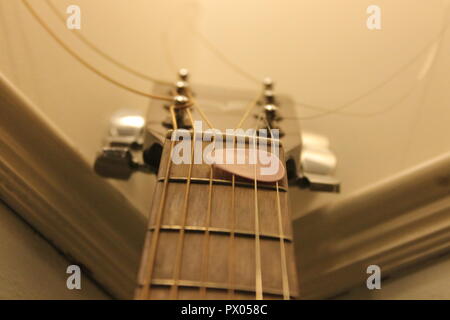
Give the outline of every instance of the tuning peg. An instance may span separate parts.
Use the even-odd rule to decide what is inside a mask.
[[[129,179],[136,166],[132,159],[132,155],[129,148],[125,147],[113,147],[109,146],[103,148],[101,152],[97,157],[94,165],[94,169],[97,174],[103,177],[125,180]]]
[[[272,79],[273,78],[267,77],[263,79],[263,86],[264,90],[273,90],[274,83]]]
[[[175,119],[177,123],[178,128],[188,129],[192,128],[192,126],[185,110],[190,107],[189,103],[190,101],[188,97],[184,95],[180,94],[174,97],[174,104]],[[167,128],[172,129],[174,128],[173,123],[173,119],[170,115],[161,123]]]
[[[273,89],[273,82],[271,78],[266,77],[263,81],[263,85],[264,89],[262,98],[259,103],[262,107],[264,111],[264,118],[267,123],[263,124],[260,128],[273,129],[279,129],[279,136],[282,137],[284,136],[284,133],[278,125],[278,121],[282,120],[282,118],[279,114],[279,107],[277,103]]]
[[[97,174],[104,177],[119,179],[128,179],[135,170],[145,171],[151,170],[146,164],[136,161],[142,153],[144,141],[144,135],[145,119],[140,112],[129,110],[123,110],[114,114],[111,119],[108,135],[105,140],[105,145],[96,157],[94,169]]]
[[[184,68],[183,68],[178,71],[178,75],[180,80],[183,81],[187,82],[189,78],[189,73],[188,69]]]
[[[301,188],[305,189],[309,189],[313,191],[336,192],[340,192],[340,182],[333,176],[337,163],[335,154],[330,150],[329,141],[326,137],[308,132],[302,132],[302,142],[299,149],[293,149],[292,152],[288,152],[287,159],[288,175],[290,182],[295,184]]]
[[[189,83],[185,81],[177,81],[176,84],[176,91],[177,95],[184,96],[186,96],[188,93],[189,87]]]

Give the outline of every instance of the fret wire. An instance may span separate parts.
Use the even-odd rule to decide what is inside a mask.
[[[261,249],[259,229],[259,217],[258,198],[258,194],[257,171],[257,156],[255,160],[254,171],[254,195],[255,217],[255,269],[255,275],[256,300],[262,300],[263,298],[262,273],[261,266]],[[256,130],[255,133],[255,138],[253,139],[253,143],[254,153],[256,150]],[[257,130],[257,124],[254,129]]]
[[[156,227],[152,235],[152,240],[150,244],[150,252],[148,264],[149,264],[147,273],[144,269],[144,283],[148,285],[146,285],[143,290],[137,298],[147,299],[150,295],[150,288],[149,284],[153,275],[154,264],[155,264],[157,248],[159,240],[160,229],[162,218],[164,211],[166,198],[169,179],[171,166],[171,160],[173,152],[174,141],[171,139],[169,155],[168,159],[166,163],[166,169],[164,182],[162,194],[159,208],[158,213],[156,219]],[[173,121],[174,119],[174,106],[172,105],[170,109],[172,116]],[[174,128],[177,126],[176,119],[173,123]],[[146,263],[141,268],[147,268]]]
[[[230,287],[226,283],[212,282],[204,282],[193,280],[183,280],[178,280],[178,286],[181,287],[191,287],[189,288],[195,287],[199,288],[203,286],[207,288],[221,290],[230,290]],[[173,279],[160,278],[158,279],[153,279],[151,284],[154,286],[164,286],[171,287],[174,283]],[[253,286],[244,285],[240,284],[236,284],[234,288],[235,291],[247,292],[248,293],[254,293],[255,291]],[[274,288],[267,288],[267,286],[264,290],[265,293],[273,295],[283,296],[282,290]]]
[[[209,248],[210,234],[210,230],[209,230],[211,218],[212,210],[212,204],[213,180],[213,168],[210,164],[210,180],[209,185],[208,206],[206,219],[205,226],[206,230],[205,231],[205,239],[203,257],[203,261],[202,270],[203,268],[202,277],[205,283],[208,279],[208,263],[209,265],[208,256]],[[200,289],[201,296],[204,298],[206,295],[206,287],[202,286]]]
[[[207,228],[209,231],[209,233],[227,234],[236,236],[247,237],[253,237],[256,235],[248,231],[237,229],[232,229],[213,227],[208,227],[208,228],[200,226],[194,226],[184,226],[185,231],[194,232],[206,232]],[[183,226],[175,225],[161,225],[160,228],[161,230],[170,231],[180,230]],[[275,234],[261,233],[260,231],[260,238],[274,239],[278,241],[280,240],[279,235]],[[281,239],[288,242],[292,242],[294,240],[289,237],[283,236]],[[153,230],[155,227],[149,227],[148,230]]]
[[[209,178],[205,178],[191,177],[191,183],[198,183],[209,184]],[[173,183],[183,182],[187,181],[187,177],[171,176],[169,178],[169,182],[175,182]],[[219,179],[215,178],[213,180],[213,184],[232,185],[232,180]],[[235,186],[243,187],[254,188],[254,183],[244,182],[238,181],[237,183],[235,180]],[[265,184],[259,184],[258,188],[263,189],[276,190],[276,186]],[[286,188],[282,186],[279,186],[279,190],[283,192],[287,192]],[[165,177],[159,177],[157,181],[164,181]]]
[[[191,156],[188,174],[188,177],[186,185],[183,209],[182,226],[179,234],[177,246],[175,265],[173,274],[174,284],[171,289],[171,295],[173,299],[177,299],[178,295],[178,283],[182,265],[182,256],[184,245],[185,231],[184,226],[185,228],[187,218],[189,201],[190,181],[192,173],[194,153],[194,143],[191,143]],[[186,108],[186,113],[187,113],[191,122],[192,127],[195,128],[193,119],[190,110]],[[195,129],[193,135],[195,140]]]
[[[284,237],[283,222],[282,223],[281,207],[279,189],[279,184],[277,180],[276,185],[277,207],[278,214],[279,234],[278,236],[280,240],[280,255],[282,271],[282,278],[283,296],[284,300],[290,300],[290,292],[288,275],[287,264],[286,250],[284,240],[281,239]],[[264,118],[269,130],[271,138],[273,138],[273,136],[270,125],[266,118]]]

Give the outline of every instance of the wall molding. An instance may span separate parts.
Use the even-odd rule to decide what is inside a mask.
[[[114,296],[120,298],[131,298],[133,291],[146,223],[145,217],[117,190],[106,180],[96,177],[91,167],[68,141],[22,93],[0,74],[0,197],[12,208],[59,248],[84,266],[86,270]]]
[[[294,221],[296,252],[301,288],[303,288],[302,297],[308,299],[330,297],[341,294],[356,286],[364,285],[368,276],[366,272],[367,266],[375,264],[380,266],[383,277],[393,276],[400,270],[419,264],[423,261],[450,251],[450,152],[419,165],[357,192],[349,195],[316,210]]]

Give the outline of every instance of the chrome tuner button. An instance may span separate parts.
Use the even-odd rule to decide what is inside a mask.
[[[145,117],[138,111],[125,110],[114,113],[110,122],[109,134],[106,140],[112,146],[122,146],[129,147],[134,149],[138,149],[142,147],[143,139],[143,132],[145,124]]]
[[[115,113],[111,118],[109,131],[105,141],[104,146],[97,156],[94,165],[94,169],[97,174],[103,177],[126,180],[129,179],[132,173],[137,170],[144,171],[148,170],[146,165],[134,160],[141,158],[144,143],[145,119],[141,112],[136,110],[122,110]]]
[[[183,95],[176,95],[174,98],[174,103],[176,107],[180,108],[187,107],[188,101],[189,103],[189,98],[187,96]]]
[[[183,81],[188,81],[189,77],[189,73],[188,69],[184,68],[183,68],[178,71],[178,73],[179,79]]]
[[[300,164],[300,170],[297,181],[298,186],[302,188],[308,188],[314,191],[339,192],[340,188],[340,184],[338,180],[334,178],[333,174],[337,165],[337,160],[335,154],[329,149],[329,140],[325,137],[320,135],[304,132],[302,135],[302,148],[299,156]]]
[[[272,79],[273,78],[267,77],[263,79],[263,82],[264,90],[273,90],[274,83]]]
[[[189,88],[189,84],[185,81],[177,81],[176,84],[176,91],[177,95],[182,95],[186,96],[188,92]]]
[[[134,170],[135,166],[133,162],[132,155],[129,148],[123,147],[104,147],[100,154],[97,157],[94,165],[94,169],[97,174],[103,177],[116,179],[125,180],[129,179]]]
[[[276,101],[274,92],[271,90],[266,90],[264,91],[264,95],[265,103],[268,104],[276,104]]]
[[[191,107],[190,100],[187,96],[178,94],[173,98],[174,104],[175,118],[178,128],[183,129],[191,129],[192,126],[186,112],[186,109]],[[169,129],[174,129],[173,120],[172,116],[168,115],[166,119],[162,122],[163,126]]]

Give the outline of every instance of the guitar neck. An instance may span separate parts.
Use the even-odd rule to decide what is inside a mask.
[[[286,299],[295,298],[298,294],[298,286],[294,259],[291,222],[289,209],[286,177],[277,182],[267,183],[244,179],[207,164],[175,164],[170,160],[177,142],[167,139],[164,145],[149,221],[136,292],[136,299]],[[284,163],[282,148],[279,148],[280,160]]]

